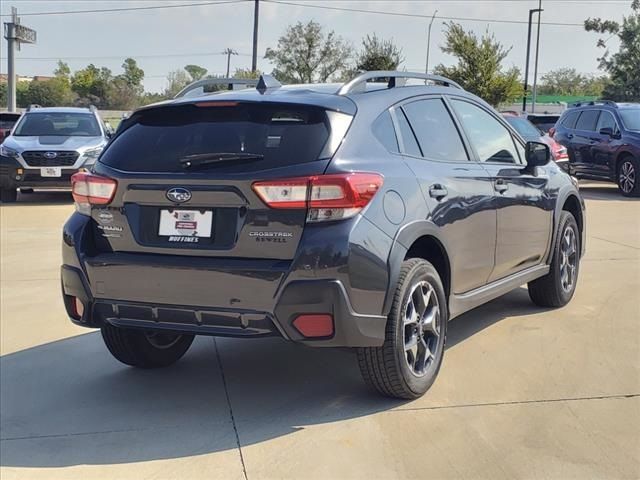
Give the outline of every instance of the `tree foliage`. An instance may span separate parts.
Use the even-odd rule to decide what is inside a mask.
[[[283,36],[279,38],[277,48],[270,48],[266,50],[265,58],[273,62],[275,66],[273,73],[280,81],[287,83],[301,83],[324,82],[347,67],[352,53],[352,47],[333,31],[325,33],[321,25],[313,20],[305,24],[299,22],[288,27]]]
[[[380,38],[375,34],[372,36],[368,35],[362,39],[362,50],[357,54],[356,65],[356,70],[364,71],[385,70],[397,70],[399,66],[404,60],[402,53],[402,49],[398,48],[392,40],[387,40]]]
[[[441,49],[446,53],[457,57],[458,64],[450,67],[440,64],[435,69],[436,73],[454,80],[467,90],[477,95],[494,106],[513,101],[522,95],[522,89],[519,81],[520,71],[515,66],[505,71],[502,64],[512,49],[506,48],[500,43],[487,31],[480,39],[472,31],[466,32],[461,25],[452,22],[447,25],[445,36],[445,44]]]
[[[236,68],[234,75],[233,73],[233,78],[244,79],[258,79],[262,73],[260,70],[253,71],[249,69]]]
[[[197,65],[189,64],[184,67],[184,69],[189,75],[192,81],[196,81],[204,78],[207,73],[207,69],[203,67]]]
[[[587,19],[584,24],[587,31],[617,36],[620,42],[620,50],[612,55],[606,44],[607,40],[600,38],[597,46],[604,49],[603,55],[599,58],[600,68],[608,73],[610,77],[610,81],[604,89],[603,96],[609,99],[619,101],[640,101],[640,0],[633,0],[631,6],[633,12],[629,17],[624,17],[621,23],[615,21],[592,18]]]
[[[605,77],[597,77],[584,75],[579,73],[574,68],[562,68],[548,72],[541,77],[541,84],[538,90],[539,94],[548,95],[577,96],[601,96],[607,81]]]
[[[167,86],[164,92],[165,98],[173,98],[181,90],[191,82],[191,78],[190,77],[185,70],[176,70],[171,72],[167,76]]]

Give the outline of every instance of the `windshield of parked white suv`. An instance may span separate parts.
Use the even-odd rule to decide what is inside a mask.
[[[94,115],[89,113],[27,113],[17,127],[13,135],[17,136],[101,136],[100,128]]]
[[[628,130],[640,132],[640,108],[636,109],[620,110],[619,113],[621,117],[625,127]]]

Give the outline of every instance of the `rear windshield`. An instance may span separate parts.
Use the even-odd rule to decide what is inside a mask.
[[[534,125],[545,133],[547,133],[550,129],[554,127],[556,123],[559,118],[559,115],[550,115],[548,116],[529,116],[528,119]]]
[[[94,115],[89,113],[27,113],[17,127],[14,133],[15,136],[101,136],[101,131],[97,121]]]
[[[265,158],[244,164],[254,170],[258,170],[314,161],[319,159],[330,134],[329,122],[325,112],[322,108],[296,105],[235,103],[231,106],[172,106],[140,112],[127,121],[130,126],[117,136],[101,157],[100,162],[120,170],[142,172],[180,172],[185,171],[179,160],[188,156],[221,153],[256,154]]]

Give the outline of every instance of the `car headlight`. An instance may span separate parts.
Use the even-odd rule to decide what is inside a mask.
[[[17,151],[8,147],[4,145],[0,144],[0,155],[3,156],[16,159],[19,155]]]
[[[84,152],[83,157],[87,160],[94,160],[98,158],[101,153],[103,149],[103,147],[98,147],[86,151]]]

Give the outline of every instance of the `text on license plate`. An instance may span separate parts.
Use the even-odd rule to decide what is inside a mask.
[[[44,167],[40,169],[41,177],[60,177],[62,176],[62,172],[60,167]]]
[[[200,211],[196,210],[162,209],[160,213],[159,232],[159,236],[169,236],[192,237],[207,238],[211,237],[213,214],[211,210]]]

